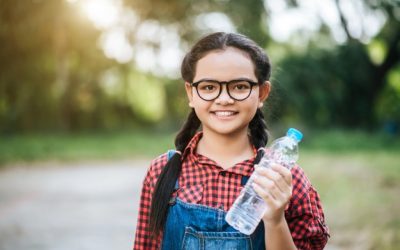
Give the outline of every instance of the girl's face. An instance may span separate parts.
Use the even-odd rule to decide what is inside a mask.
[[[270,89],[270,84],[267,80],[265,84],[253,86],[250,95],[246,100],[238,101],[233,99],[227,94],[226,84],[222,85],[222,91],[217,99],[210,101],[204,101],[198,94],[195,87],[191,87],[190,83],[185,83],[186,90],[189,100],[189,104],[195,111],[202,124],[203,132],[211,132],[223,135],[230,135],[243,132],[247,133],[248,126],[255,114],[257,109],[262,106],[263,102],[268,96]],[[254,72],[254,65],[247,53],[232,47],[228,47],[227,49],[211,51],[197,62],[196,71],[193,83],[205,79],[217,80],[223,82],[243,78],[250,80],[254,82],[258,82]]]

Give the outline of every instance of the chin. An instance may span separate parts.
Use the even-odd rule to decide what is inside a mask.
[[[238,127],[232,127],[224,126],[226,127],[220,126],[222,127],[214,128],[210,128],[209,130],[213,131],[215,133],[226,136],[233,135],[237,134],[242,132],[247,133],[247,127],[242,128]]]

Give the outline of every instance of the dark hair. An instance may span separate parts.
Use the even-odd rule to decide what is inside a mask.
[[[206,36],[199,40],[186,55],[183,60],[181,67],[181,74],[183,79],[187,82],[192,82],[196,72],[196,65],[199,60],[212,51],[219,50],[223,50],[230,46],[241,50],[247,53],[254,64],[255,74],[259,83],[262,84],[270,78],[271,70],[271,65],[268,57],[262,48],[259,47],[255,42],[243,35],[232,33],[217,32]],[[162,231],[166,221],[169,205],[169,201],[174,189],[175,184],[180,174],[182,166],[181,154],[174,154],[163,169],[157,181],[152,198],[150,214],[150,229],[155,237]],[[262,111],[258,108],[256,113],[249,125],[249,131],[251,143],[257,148],[265,147],[268,141],[268,136],[266,123]],[[192,109],[185,123],[175,138],[175,146],[177,150],[183,153],[186,147],[199,128],[201,123],[193,109]],[[264,152],[259,150],[254,163],[258,163]]]

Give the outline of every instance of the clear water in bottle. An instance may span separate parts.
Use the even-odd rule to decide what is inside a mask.
[[[262,198],[254,191],[252,184],[257,172],[254,172],[228,212],[225,219],[233,227],[239,231],[247,235],[252,234],[262,218],[266,209],[266,204]],[[298,159],[298,142],[300,142],[303,136],[301,132],[291,127],[287,132],[286,136],[276,139],[266,151],[266,153],[260,161],[257,167],[262,167],[269,168],[273,163],[277,163],[291,169]]]

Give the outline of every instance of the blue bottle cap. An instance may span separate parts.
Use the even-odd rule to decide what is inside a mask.
[[[294,128],[289,128],[286,135],[289,137],[295,138],[299,143],[302,139],[303,138],[303,134],[298,130]]]

